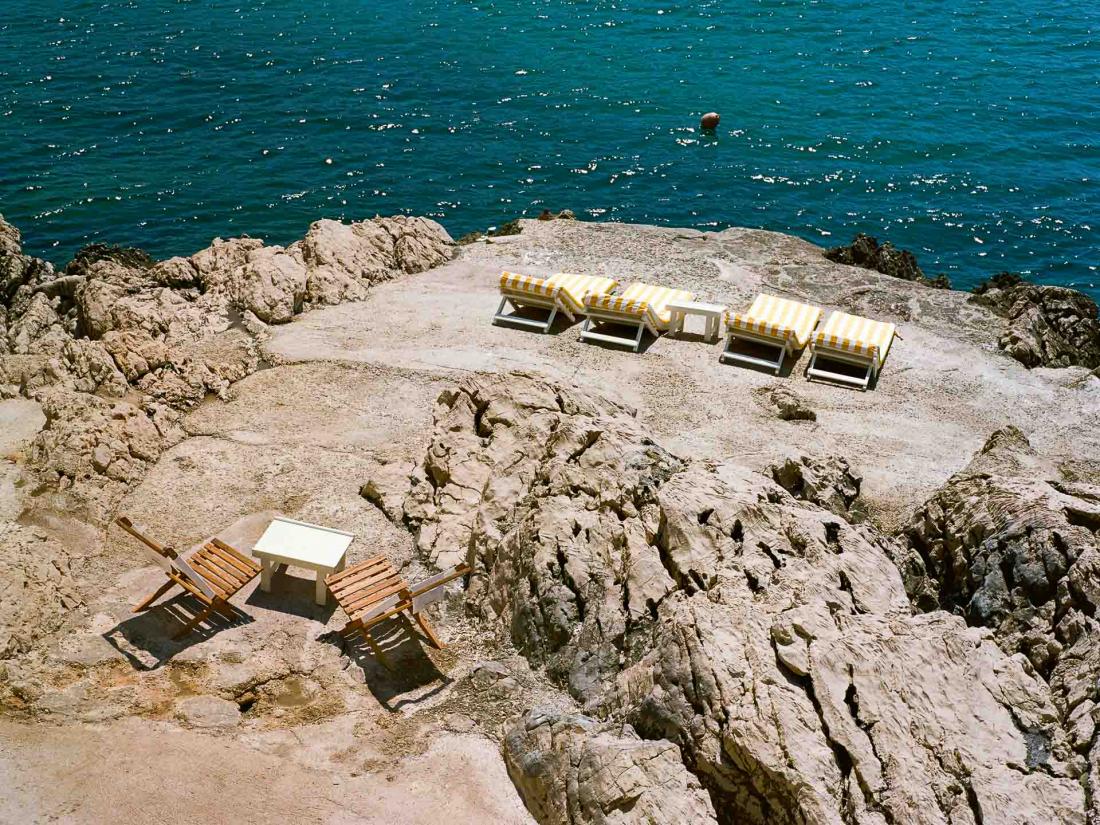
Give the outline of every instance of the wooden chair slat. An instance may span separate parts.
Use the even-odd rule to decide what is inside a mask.
[[[219,569],[232,582],[237,590],[248,581],[248,576],[223,558],[212,551],[207,552],[203,547],[203,560]]]
[[[192,556],[190,562],[192,566],[206,581],[209,586],[214,590],[216,595],[224,598],[230,595],[234,592],[233,585],[221,577],[216,569],[210,567],[208,562],[204,558]]]
[[[206,553],[201,550],[193,554],[188,558],[188,562],[197,570],[201,568],[203,576],[206,576],[208,571],[219,579],[223,585],[223,589],[228,589],[235,588],[237,583],[236,576],[227,571]]]
[[[345,591],[358,587],[360,582],[388,574],[394,572],[392,567],[389,564],[372,566],[370,569],[355,570],[353,575],[335,582],[326,579],[326,584],[333,593]]]
[[[249,572],[261,570],[261,566],[258,561],[218,538],[214,536],[210,543],[216,548],[241,564],[243,569]]]
[[[336,600],[342,604],[360,604],[366,599],[374,598],[374,594],[393,585],[397,585],[407,587],[407,582],[395,573],[378,580],[365,587],[341,593]]]
[[[389,596],[402,593],[407,585],[401,581],[396,581],[365,596],[358,597],[346,603],[342,603],[341,606],[349,616],[358,617],[378,602]]]
[[[335,585],[329,585],[329,590],[335,594],[359,590],[368,587],[377,582],[385,578],[398,575],[396,571],[391,567],[388,566],[383,568],[378,568],[373,571],[354,580],[346,580]]]
[[[337,583],[357,573],[367,569],[372,566],[383,565],[389,565],[388,560],[382,556],[377,556],[368,559],[342,571],[331,574],[326,578],[326,583],[330,585]]]
[[[221,543],[214,540],[209,543],[206,546],[211,556],[215,556],[237,571],[238,575],[249,575],[260,566],[255,564],[251,565],[244,559],[220,546]]]

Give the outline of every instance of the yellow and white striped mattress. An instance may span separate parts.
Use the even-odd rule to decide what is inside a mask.
[[[671,319],[671,313],[667,306],[672,301],[690,301],[694,299],[694,294],[685,290],[681,290],[635,282],[629,285],[621,295],[589,295],[585,301],[586,307],[614,314],[618,314],[636,321],[648,320],[655,329],[661,331],[667,330]]]
[[[890,348],[897,327],[892,323],[881,322],[836,311],[832,311],[821,330],[814,337],[814,346],[862,356],[875,360],[880,368]]]
[[[580,309],[589,294],[597,294],[608,293],[618,285],[617,281],[613,278],[572,273],[555,273],[546,279],[548,283],[560,286],[563,291],[567,293]]]
[[[734,332],[741,330],[785,341],[793,338],[798,348],[806,346],[821,314],[821,308],[795,301],[759,293],[747,313],[726,312],[726,323],[729,330]]]
[[[504,271],[500,277],[500,291],[502,295],[513,296],[521,300],[525,297],[534,297],[544,299],[544,303],[557,301],[571,312],[579,312],[583,310],[583,303],[560,284],[552,283],[550,279],[545,279]]]

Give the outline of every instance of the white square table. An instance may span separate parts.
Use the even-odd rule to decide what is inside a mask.
[[[683,332],[686,315],[698,315],[705,318],[705,329],[704,338],[710,342],[717,340],[719,334],[721,320],[727,306],[693,301],[673,301],[668,303],[667,307],[670,311],[670,332],[674,334]]]
[[[344,569],[347,549],[355,534],[281,517],[275,517],[252,549],[252,554],[261,561],[261,590],[270,593],[273,572],[279,565],[292,565],[316,571],[316,603],[324,606],[327,602],[328,594],[324,579],[327,574]]]

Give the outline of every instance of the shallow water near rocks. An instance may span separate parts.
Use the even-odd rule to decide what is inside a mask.
[[[353,218],[401,212],[435,216],[455,235],[547,209],[572,208],[583,218],[717,228],[740,225],[787,231],[830,246],[864,230],[914,250],[928,275],[945,272],[964,288],[1001,269],[1023,271],[1040,280],[1100,292],[1098,244],[1100,96],[1099,6],[1064,2],[828,3],[761,0],[740,3],[580,2],[456,2],[452,0],[322,0],[302,6],[282,0],[102,3],[46,1],[0,22],[0,211],[24,231],[28,251],[62,264],[82,243],[97,240],[141,246],[157,257],[194,252],[214,237],[249,233],[286,244],[318,217]],[[699,114],[715,108],[723,117],[713,135],[698,131]]]

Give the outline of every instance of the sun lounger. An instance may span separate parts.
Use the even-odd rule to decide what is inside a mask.
[[[470,572],[469,566],[465,563],[413,584],[409,585],[383,556],[377,556],[326,577],[326,584],[349,619],[341,633],[347,638],[361,634],[379,660],[389,669],[389,664],[381,648],[371,634],[371,628],[384,620],[399,614],[411,614],[430,643],[439,650],[443,647],[423,611],[426,607],[442,598],[444,594],[443,585]]]
[[[673,301],[693,301],[695,296],[691,292],[636,282],[627,287],[621,295],[589,295],[585,301],[584,311],[586,316],[580,335],[582,340],[603,342],[630,347],[635,353],[639,350],[646,329],[656,338],[669,329],[672,314],[667,305]],[[635,336],[620,336],[590,330],[592,322],[636,327],[637,331]]]
[[[550,330],[558,312],[563,313],[572,323],[575,314],[583,311],[585,298],[589,295],[607,293],[617,285],[615,279],[571,273],[557,273],[545,279],[507,272],[502,272],[500,279],[501,301],[492,321],[497,324],[517,324],[534,328],[544,333]],[[504,314],[508,303],[516,310],[532,307],[549,310],[549,316],[544,320],[525,318],[515,314]]]
[[[177,585],[198,600],[204,607],[172,638],[179,638],[190,632],[216,611],[230,618],[234,617],[234,610],[228,603],[229,599],[260,573],[260,564],[217,538],[209,539],[184,559],[170,546],[162,545],[147,536],[144,528],[133,524],[128,518],[118,517],[116,524],[153,551],[154,559],[164,570],[169,580],[132,609],[135,613],[148,609],[156,600]]]
[[[811,344],[812,355],[807,371],[808,376],[854,385],[865,391],[872,378],[876,378],[888,353],[896,332],[896,326],[892,323],[882,322],[834,311],[830,315],[821,329],[813,337]],[[865,370],[861,376],[821,368],[818,363],[820,359],[832,360],[854,365]]]
[[[774,370],[775,374],[779,373],[787,356],[805,347],[820,317],[822,311],[819,307],[760,293],[746,313],[726,313],[727,345],[719,360],[724,362],[737,361]],[[778,350],[778,357],[775,361],[734,351],[734,345],[737,340],[748,341]]]

